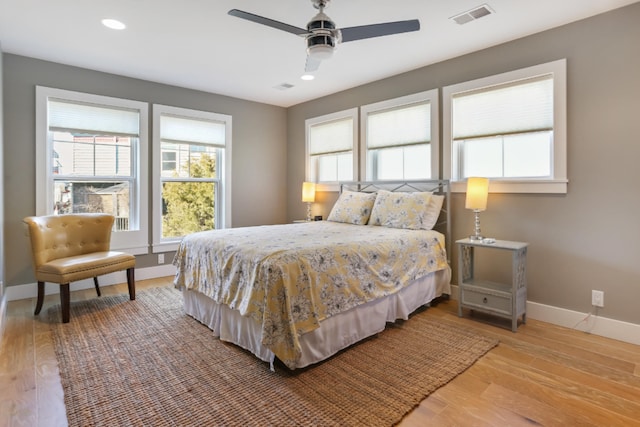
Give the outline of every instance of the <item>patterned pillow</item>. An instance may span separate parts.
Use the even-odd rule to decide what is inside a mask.
[[[376,193],[368,193],[347,191],[343,191],[333,207],[327,219],[329,221],[348,223],[359,225],[366,225],[376,198]]]
[[[431,208],[433,196],[431,192],[397,193],[393,193],[382,189],[378,194],[370,217],[369,224],[394,228],[415,229],[431,229],[435,223],[439,214],[439,210],[434,210],[437,206],[437,200]],[[443,201],[440,200],[440,207]],[[435,220],[433,217],[435,213]]]

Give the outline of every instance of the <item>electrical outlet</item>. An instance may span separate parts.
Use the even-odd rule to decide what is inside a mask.
[[[592,290],[592,305],[596,307],[604,307],[604,291]]]
[[[164,254],[160,253],[162,254],[158,254],[158,264],[164,264],[165,260],[164,258]]]

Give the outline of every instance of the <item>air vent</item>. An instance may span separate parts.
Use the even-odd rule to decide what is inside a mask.
[[[287,83],[283,83],[274,87],[275,89],[285,91],[283,90],[287,90],[292,88],[295,86],[292,84]]]
[[[472,21],[489,15],[495,12],[486,4],[484,4],[475,8],[452,17],[450,19],[454,20],[457,24],[462,25]]]

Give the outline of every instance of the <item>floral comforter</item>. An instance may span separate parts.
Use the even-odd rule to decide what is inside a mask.
[[[299,336],[317,328],[321,320],[380,297],[395,293],[408,283],[435,271],[448,268],[443,235],[435,231],[396,229],[377,226],[364,226],[325,221],[307,223],[264,226],[217,230],[196,233],[185,237],[181,243],[173,261],[177,269],[174,285],[178,288],[195,290],[252,318],[262,326],[262,344],[271,350],[286,366],[293,367],[300,354]]]

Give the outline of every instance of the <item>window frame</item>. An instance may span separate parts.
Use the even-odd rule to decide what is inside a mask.
[[[360,123],[362,142],[360,150],[361,174],[361,180],[371,181],[375,180],[373,176],[369,176],[369,167],[368,162],[369,158],[368,139],[368,115],[379,111],[393,109],[399,109],[405,106],[427,102],[430,104],[430,142],[429,142],[431,157],[430,161],[431,177],[422,179],[438,179],[440,174],[439,165],[439,138],[440,134],[439,123],[439,89],[434,89],[400,97],[382,101],[366,105],[360,107]],[[404,181],[403,178],[397,181]]]
[[[316,191],[339,191],[339,182],[324,182],[318,183],[317,178],[317,174],[313,174],[314,170],[310,153],[310,130],[312,126],[327,122],[332,122],[343,119],[350,118],[352,121],[352,175],[352,180],[356,180],[359,175],[358,164],[358,107],[353,108],[325,115],[307,119],[305,121],[305,180],[311,182],[317,183],[316,187]]]
[[[152,169],[153,189],[153,230],[152,253],[158,253],[177,250],[182,237],[168,238],[163,239],[161,235],[162,229],[162,164],[161,118],[163,114],[195,120],[214,121],[223,122],[225,126],[225,149],[219,148],[224,154],[217,156],[218,184],[216,190],[216,209],[215,224],[216,228],[231,228],[231,186],[232,116],[218,113],[157,104],[153,104],[153,140],[152,157],[153,165]],[[190,180],[185,178],[185,182]],[[223,209],[218,209],[221,205]]]
[[[490,193],[545,193],[562,194],[567,192],[567,118],[566,109],[567,103],[566,58],[550,62],[465,82],[444,87],[443,92],[443,179],[450,179],[452,192],[466,192],[466,180],[457,176],[455,172],[459,154],[454,148],[452,121],[452,100],[454,95],[463,92],[472,91],[493,86],[499,86],[548,74],[553,74],[553,145],[551,171],[552,178],[491,179]]]
[[[134,180],[134,184],[130,190],[133,194],[131,199],[133,204],[130,208],[130,224],[133,230],[112,232],[111,243],[111,248],[137,255],[148,253],[148,200],[148,104],[144,102],[40,86],[36,86],[36,215],[49,215],[53,214],[54,175],[51,166],[53,147],[53,141],[50,136],[48,114],[48,102],[50,98],[66,101],[97,105],[103,107],[123,108],[137,110],[139,114],[139,128],[137,149],[132,149],[133,153],[132,164]]]

